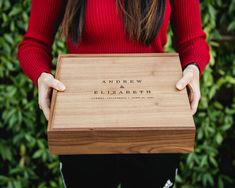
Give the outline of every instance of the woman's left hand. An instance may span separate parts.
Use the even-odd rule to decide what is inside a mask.
[[[200,83],[199,78],[200,80],[200,74],[199,70],[197,66],[192,64],[190,64],[184,69],[183,73],[183,77],[176,83],[176,88],[179,90],[181,90],[187,87],[189,98],[191,109],[191,111],[193,115],[196,113],[199,101],[201,96],[200,91]]]

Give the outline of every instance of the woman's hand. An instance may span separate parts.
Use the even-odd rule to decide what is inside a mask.
[[[197,66],[192,64],[190,64],[184,69],[183,73],[183,77],[176,83],[176,87],[178,90],[182,90],[183,89],[187,86],[187,90],[188,92],[191,109],[193,115],[196,113],[199,101],[201,96],[200,91],[200,84],[199,80],[200,78],[200,74],[199,70]]]
[[[50,105],[50,101],[52,89],[53,88],[59,91],[64,91],[65,89],[65,85],[61,82],[53,77],[50,73],[47,73],[43,72],[38,79],[38,99],[39,107],[43,112],[47,120],[49,119]]]

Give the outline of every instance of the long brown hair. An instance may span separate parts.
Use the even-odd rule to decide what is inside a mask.
[[[119,15],[123,18],[125,29],[126,34],[132,39],[136,41],[144,43],[145,45],[149,45],[154,39],[159,31],[163,21],[165,6],[165,0],[116,0],[116,4],[118,8]],[[61,30],[64,37],[70,37],[74,43],[79,42],[82,36],[82,32],[84,24],[84,20],[86,5],[86,0],[67,0],[66,8],[62,24]]]

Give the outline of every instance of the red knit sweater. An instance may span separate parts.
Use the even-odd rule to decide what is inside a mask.
[[[209,61],[209,50],[208,45],[205,40],[206,34],[202,31],[199,0],[175,0],[170,5],[170,0],[166,0],[166,6],[164,18],[160,31],[150,46],[146,46],[128,39],[125,34],[122,20],[117,11],[115,0],[87,0],[87,4],[85,17],[84,34],[82,40],[79,44],[74,44],[67,38],[67,43],[68,53],[159,53],[164,51],[163,48],[167,41],[167,30],[170,19],[174,33],[175,47],[180,56],[182,67],[184,67],[188,64],[193,62],[197,63],[202,73]],[[20,65],[25,73],[34,83],[37,87],[37,80],[41,73],[51,71],[51,48],[55,34],[62,19],[65,7],[65,0],[32,0],[32,4],[28,27],[23,39],[18,48],[18,57]]]

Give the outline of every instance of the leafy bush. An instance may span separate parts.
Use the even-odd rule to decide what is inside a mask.
[[[180,167],[180,176],[177,177],[177,187],[187,188],[216,187],[221,188],[226,187],[226,188],[235,186],[235,154],[234,150],[235,132],[233,127],[234,123],[235,105],[235,97],[234,93],[235,89],[235,62],[234,43],[235,23],[234,19],[235,11],[235,0],[225,5],[221,0],[213,1],[208,1],[208,0],[201,3],[203,27],[208,37],[208,41],[210,45],[211,61],[209,66],[204,73],[201,82],[201,89],[202,95],[198,112],[195,118],[197,128],[195,152],[183,157]]]
[[[33,187],[37,187],[41,188],[48,187],[62,187],[62,183],[59,172],[59,167],[58,158],[48,153],[46,138],[46,121],[38,107],[37,100],[37,91],[32,84],[21,71],[16,57],[17,45],[22,40],[22,36],[26,30],[28,19],[28,15],[30,8],[30,0],[22,0],[16,1],[4,0],[0,0],[0,34],[0,127],[0,187],[16,188]],[[235,171],[235,153],[233,148],[235,141],[234,121],[235,107],[234,87],[235,83],[235,49],[234,44],[235,22],[233,18],[235,14],[235,1],[233,0],[226,4],[220,0],[212,1],[206,0],[201,3],[203,25],[208,37],[208,41],[211,48],[211,61],[201,79],[201,88],[202,96],[198,112],[195,117],[195,121],[197,126],[196,145],[194,153],[182,156],[176,187],[190,188],[215,187],[223,188],[234,187]],[[53,56],[56,57],[60,53],[65,52],[64,43],[59,40],[55,40],[53,47]],[[169,42],[166,49],[171,50],[171,39],[172,35],[169,31]]]

